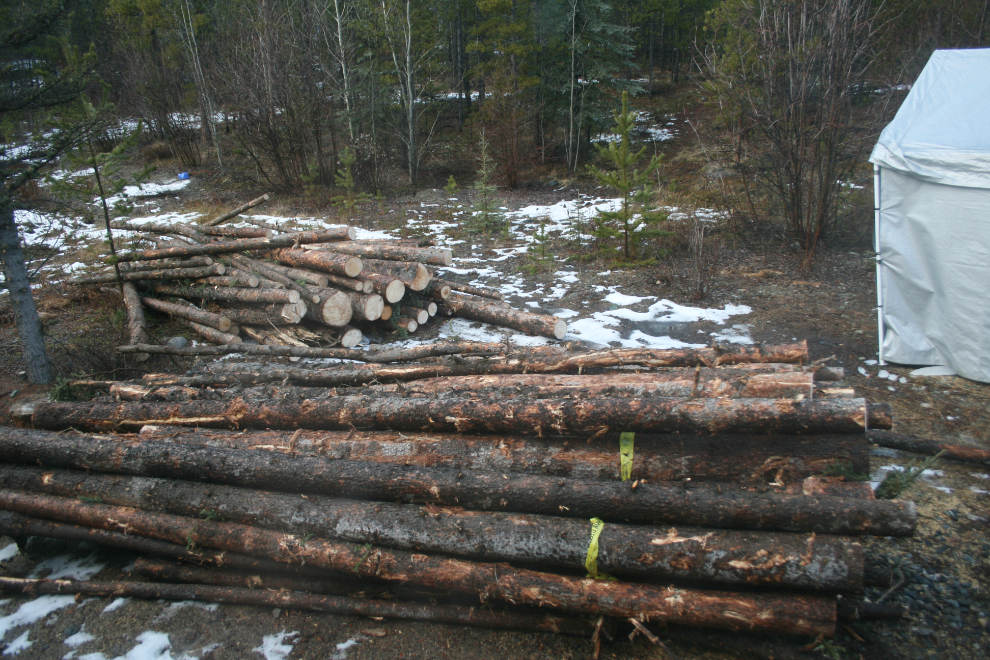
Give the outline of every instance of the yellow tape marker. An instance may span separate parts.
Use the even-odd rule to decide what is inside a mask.
[[[633,464],[634,448],[634,432],[625,432],[620,435],[620,475],[622,481],[628,481],[631,477]]]
[[[602,579],[615,580],[615,578],[603,572],[598,572],[597,560],[599,552],[599,537],[604,527],[604,522],[597,517],[591,519],[591,536],[586,558],[585,566],[588,572],[588,576],[597,579]]]

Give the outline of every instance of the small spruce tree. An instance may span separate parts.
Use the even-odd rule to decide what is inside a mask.
[[[374,197],[367,193],[356,193],[356,183],[353,176],[353,166],[356,161],[356,157],[348,146],[339,159],[344,168],[337,171],[334,178],[337,186],[344,189],[344,194],[333,197],[331,201],[333,205],[346,210],[351,210],[361,201],[369,200]]]
[[[496,198],[497,188],[492,182],[495,173],[496,165],[489,152],[489,146],[483,130],[480,139],[480,154],[478,176],[474,185],[476,196],[472,208],[472,222],[473,228],[485,233],[490,233],[501,230],[507,237],[509,232],[508,222],[500,207],[502,201]]]
[[[634,152],[631,146],[631,134],[635,121],[635,113],[629,109],[628,92],[623,92],[621,110],[613,112],[616,124],[611,130],[618,139],[611,141],[605,146],[598,146],[599,154],[613,166],[608,172],[588,164],[588,169],[601,184],[614,188],[619,192],[621,201],[619,210],[600,212],[593,234],[603,246],[601,251],[605,252],[612,239],[620,238],[622,242],[623,261],[630,262],[636,261],[640,241],[645,238],[668,236],[673,233],[658,228],[667,218],[667,214],[653,205],[654,191],[651,185],[651,179],[661,166],[661,157],[654,155],[641,170],[636,168],[646,152],[646,146]]]

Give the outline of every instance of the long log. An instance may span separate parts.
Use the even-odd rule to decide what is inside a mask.
[[[870,429],[867,434],[870,441],[880,446],[918,454],[932,456],[941,453],[943,458],[964,462],[990,466],[990,451],[974,447],[947,443],[889,431]]]
[[[432,273],[421,263],[409,261],[392,261],[377,259],[363,259],[363,268],[372,273],[398,278],[412,291],[423,291],[432,279]]]
[[[143,426],[140,432],[143,438],[227,448],[261,450],[325,456],[329,458],[484,471],[552,475],[583,479],[619,480],[620,475],[619,434],[607,434],[590,440],[577,437],[534,438],[358,431],[306,431],[300,432],[258,431],[247,434],[176,427]],[[839,464],[861,475],[869,472],[869,447],[861,436],[848,435],[744,436],[721,434],[714,436],[696,436],[680,434],[636,434],[631,479],[650,482],[677,481],[733,482],[766,488],[769,483],[798,484]],[[280,389],[272,389],[273,396],[279,396]]]
[[[149,270],[121,270],[121,277],[124,281],[129,282],[149,280],[174,280],[193,279],[225,274],[225,267],[221,264],[211,264],[213,265],[188,268],[164,268]],[[117,282],[117,277],[115,273],[108,273],[78,277],[71,279],[68,283],[78,285]]]
[[[364,258],[380,260],[415,262],[443,267],[452,265],[452,250],[445,248],[424,248],[394,245],[389,240],[374,244],[365,244],[353,242],[338,242],[326,248],[331,251],[342,254],[347,254]]]
[[[218,330],[208,326],[200,324],[194,321],[186,321],[190,328],[209,341],[219,345],[223,345],[238,344],[242,343],[241,338],[235,334]]]
[[[270,305],[239,308],[233,307],[227,307],[223,309],[223,315],[240,324],[267,326],[272,325],[289,325],[298,324],[308,309],[304,305],[303,315],[298,313],[301,303],[294,303],[280,304],[276,303]]]
[[[474,512],[459,509],[358,501],[312,495],[301,501],[297,495],[149,477],[119,477],[28,467],[0,466],[1,487],[196,518],[204,511],[228,521],[297,535],[323,538],[488,561],[521,563],[545,570],[580,569],[585,563],[590,527],[587,521],[555,516]],[[860,593],[863,586],[863,552],[858,543],[827,535],[754,532],[606,524],[599,541],[598,568],[611,574],[637,579],[717,587],[748,585],[756,587],[815,590],[833,593]]]
[[[363,271],[356,278],[371,284],[371,291],[382,296],[388,304],[395,303],[402,299],[405,295],[406,285],[398,278],[382,274]]]
[[[319,232],[303,232],[281,235],[270,238],[252,238],[177,247],[130,252],[116,255],[119,262],[124,262],[179,257],[234,253],[249,250],[270,250],[302,243],[312,243],[353,239],[354,228],[326,229]]]
[[[185,287],[174,285],[155,284],[152,289],[160,294],[197,299],[205,299],[252,303],[256,302],[267,303],[295,303],[300,301],[301,297],[298,291],[273,289]]]
[[[122,295],[126,310],[128,327],[129,340],[131,344],[138,343],[150,343],[150,337],[148,333],[140,297],[133,283],[125,282],[122,287]],[[135,362],[145,362],[150,358],[150,354],[144,353],[132,354]]]
[[[257,287],[261,284],[262,278],[247,271],[234,267],[228,267],[227,270],[228,275],[234,278],[243,279],[248,283],[244,286],[251,288]]]
[[[211,286],[219,286],[241,288],[254,288],[258,286],[259,282],[258,278],[253,277],[215,276],[198,279],[196,283]]]
[[[504,295],[497,290],[493,289],[455,282],[448,280],[437,279],[433,280],[440,286],[445,286],[452,291],[457,291],[485,298],[489,298],[500,301],[504,300]],[[446,297],[440,296],[445,301]]]
[[[358,257],[319,251],[308,251],[300,249],[280,249],[273,252],[274,258],[284,264],[299,268],[310,269],[342,276],[351,277],[357,276],[363,269],[363,261]]]
[[[326,273],[320,275],[327,278],[327,286],[332,286],[336,288],[349,290],[361,293],[369,294],[373,292],[373,283],[369,281]]]
[[[231,319],[226,316],[206,311],[194,306],[172,303],[148,297],[142,297],[141,302],[148,308],[180,318],[196,322],[223,332],[228,332],[232,326]]]
[[[170,446],[166,455],[156,442],[127,444],[94,436],[70,436],[13,428],[0,438],[0,453],[9,462],[198,481],[246,487],[392,501],[584,518],[597,516],[605,520],[666,523],[708,527],[844,534],[911,535],[916,524],[916,507],[910,502],[839,497],[815,497],[741,491],[722,492],[720,486],[701,483],[690,486],[641,483],[634,489],[629,482],[588,481],[538,475],[478,472],[298,456],[282,456],[276,464],[266,455],[251,451],[177,444]]]
[[[327,274],[323,273],[317,273],[310,271],[287,267],[277,263],[264,263],[268,268],[273,269],[294,280],[301,280],[306,283],[321,287],[327,287],[329,284],[329,278]]]
[[[529,312],[502,307],[500,303],[481,300],[476,302],[456,299],[452,296],[443,302],[445,306],[459,316],[517,330],[531,334],[558,339],[562,339],[566,333],[567,325],[565,321],[556,317],[536,314]]]
[[[186,260],[174,260],[170,259],[145,262],[132,262],[121,266],[121,271],[155,270],[153,269],[167,268],[171,269],[180,268],[192,268],[209,266],[215,263],[213,259],[207,256],[195,257]]]
[[[287,289],[297,291],[305,302],[320,303],[320,298],[312,293],[304,286],[263,262],[245,257],[241,255],[229,255],[230,262],[249,272],[257,273],[263,278],[276,283]]]
[[[516,398],[493,402],[462,398],[377,398],[370,395],[313,400],[274,400],[194,401],[171,404],[123,404],[116,406],[91,402],[41,402],[34,414],[35,428],[58,430],[73,428],[99,431],[117,428],[137,428],[146,423],[166,423],[179,426],[201,426],[211,428],[348,429],[354,426],[367,429],[476,433],[514,433],[522,435],[593,435],[610,431],[657,433],[863,433],[865,429],[889,424],[889,404],[868,405],[864,399],[791,400],[787,399],[688,399],[651,397],[601,398],[594,401]],[[304,353],[280,353],[296,357],[341,355],[342,349],[301,349]],[[225,352],[237,352],[228,347],[216,347]]]
[[[304,538],[243,525],[147,512],[139,510],[5,490],[0,492],[0,508],[45,518],[106,529],[128,528],[131,533],[176,543],[185,542],[207,547],[261,556],[291,563],[300,563],[405,584],[416,584],[513,604],[536,606],[584,615],[622,617],[680,625],[810,635],[833,635],[837,611],[834,600],[820,597],[749,594],[658,587],[603,580],[574,578],[499,565],[436,557],[377,547],[354,546],[316,538]]]
[[[270,194],[265,194],[244,204],[232,210],[214,218],[203,224],[209,227],[215,226],[229,219],[237,216],[254,207],[264,203],[270,199]]]
[[[219,227],[201,226],[197,228],[200,233],[207,236],[241,238],[272,238],[275,234],[272,230],[268,230],[256,227]]]

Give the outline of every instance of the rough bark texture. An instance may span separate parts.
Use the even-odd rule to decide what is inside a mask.
[[[398,278],[412,291],[423,291],[432,279],[432,273],[422,263],[406,261],[392,261],[376,259],[364,259],[364,268],[370,272]]]
[[[228,521],[304,536],[308,534],[324,538],[482,560],[521,563],[544,569],[579,569],[584,566],[590,530],[588,521],[549,516],[464,511],[460,509],[358,501],[313,495],[302,501],[296,495],[148,477],[119,477],[37,468],[7,467],[0,467],[0,483],[4,488],[42,493],[195,518],[204,511]],[[823,591],[833,593],[859,593],[863,585],[863,555],[859,544],[827,535],[731,531],[693,528],[659,528],[608,523],[599,539],[598,567],[610,574],[631,578],[725,587],[743,585]]]
[[[317,304],[309,306],[305,317],[323,324],[333,327],[339,327],[348,324],[354,316],[354,311],[351,298],[338,290],[325,288],[319,290],[317,295],[321,301]]]
[[[502,307],[500,303],[481,300],[474,302],[456,299],[452,297],[444,301],[444,305],[458,316],[506,327],[532,334],[558,339],[562,339],[566,333],[567,323],[556,317],[543,315]]]
[[[162,260],[155,260],[147,262],[133,262],[122,266],[122,271],[152,270],[162,268],[188,268],[203,267],[211,265],[215,263],[213,259],[207,256],[195,257],[186,260],[174,260],[170,259]]]
[[[176,543],[191,542],[201,546],[255,555],[292,563],[300,563],[405,584],[415,584],[475,595],[481,598],[595,616],[613,616],[680,625],[811,635],[833,635],[837,608],[833,600],[821,597],[750,594],[659,587],[601,580],[575,578],[515,568],[504,564],[486,564],[373,547],[355,546],[314,538],[307,539],[248,526],[146,512],[134,509],[0,490],[0,507],[30,515],[106,529],[118,529],[125,525],[131,533]]]
[[[406,286],[400,279],[390,276],[366,271],[359,274],[358,279],[371,284],[371,291],[380,295],[389,303],[395,303],[399,301],[404,297]]]
[[[380,318],[384,303],[381,295],[360,293],[350,290],[341,290],[333,288],[327,288],[309,287],[322,298],[327,297],[346,297],[346,303],[351,311],[355,320],[366,321],[374,321]]]
[[[207,236],[235,238],[271,238],[276,234],[271,230],[264,229],[257,227],[221,227],[199,226],[196,231]]]
[[[863,433],[866,428],[877,426],[878,417],[864,399],[807,400],[771,399],[690,399],[637,397],[588,400],[515,398],[492,402],[461,398],[384,398],[358,396],[311,400],[281,400],[255,399],[224,401],[194,401],[171,404],[128,404],[112,405],[90,402],[41,402],[34,415],[35,428],[62,430],[69,428],[88,430],[136,429],[147,423],[234,429],[312,429],[329,430],[353,428],[472,433],[512,433],[524,435],[591,435],[613,431],[668,433]],[[303,357],[342,357],[348,354],[342,349],[283,347],[288,352],[267,354]],[[234,351],[258,355],[256,346],[214,347],[219,355]],[[121,352],[162,352],[162,348],[141,347],[121,347]],[[186,349],[173,349],[177,354],[185,354]]]
[[[190,328],[209,341],[215,344],[222,345],[239,344],[243,342],[240,337],[234,334],[228,332],[224,332],[211,327],[200,324],[193,321],[186,321]]]
[[[504,295],[500,292],[496,290],[482,287],[473,286],[469,284],[464,284],[447,280],[435,279],[434,281],[437,285],[446,287],[451,291],[456,291],[486,298],[489,298],[500,301],[504,300]],[[438,296],[442,299],[446,300],[449,295],[449,291],[447,296]]]
[[[332,286],[337,288],[344,289],[361,293],[369,294],[373,292],[373,283],[365,280],[330,274],[321,274],[328,279],[326,286]]]
[[[323,273],[317,273],[305,270],[287,267],[276,263],[266,263],[265,265],[294,280],[301,280],[310,284],[321,287],[326,287],[329,283],[328,275]]]
[[[486,471],[551,475],[585,479],[618,480],[621,473],[616,432],[591,439],[577,437],[527,438],[504,436],[472,436],[412,433],[352,431],[343,432],[304,431],[298,435],[291,451],[304,455],[321,455],[331,458]],[[838,464],[860,474],[869,472],[869,447],[862,436],[850,435],[743,436],[727,434],[695,436],[680,434],[636,434],[632,480],[732,482],[765,487],[772,483],[797,484]],[[144,426],[140,436],[224,448],[288,451],[293,432],[261,431],[245,434],[235,432]]]
[[[448,299],[451,294],[451,287],[439,280],[433,279],[424,291],[427,295],[442,301]]]
[[[121,277],[124,281],[129,282],[148,280],[178,280],[204,278],[216,275],[222,275],[227,271],[222,264],[213,264],[208,266],[185,268],[164,268],[148,270],[122,270]],[[78,285],[102,283],[112,283],[118,281],[115,273],[102,274],[83,276],[71,279],[69,283]]]
[[[254,207],[264,203],[270,199],[270,194],[265,194],[242,205],[209,221],[205,225],[209,227],[215,226],[229,219],[237,216]]]
[[[299,249],[281,249],[273,252],[273,256],[282,263],[294,267],[308,269],[349,277],[356,277],[363,270],[363,261],[358,257],[319,251],[310,251]]]
[[[223,315],[238,323],[258,325],[288,325],[300,323],[301,317],[297,312],[298,302],[294,304],[277,304],[239,308],[235,307],[227,307],[223,309]]]
[[[148,308],[181,318],[193,321],[226,333],[232,325],[231,319],[226,316],[209,312],[190,305],[183,305],[159,300],[143,296],[140,301]]]
[[[974,447],[946,443],[903,434],[880,430],[870,430],[867,435],[870,441],[881,446],[919,454],[933,456],[943,451],[943,458],[964,462],[990,466],[990,451]]]
[[[119,254],[117,258],[121,262],[179,257],[186,257],[217,254],[226,254],[252,250],[267,250],[290,246],[300,243],[310,243],[347,240],[352,229],[329,229],[316,232],[304,232],[280,235],[272,238],[254,238],[159,249],[138,251],[130,253]]]
[[[150,338],[148,334],[140,297],[133,283],[127,282],[122,286],[122,293],[127,315],[128,331],[130,343],[150,343]],[[134,359],[137,363],[146,361],[151,355],[138,353],[134,355]]]
[[[273,282],[287,289],[293,290],[299,293],[303,301],[316,303],[320,302],[319,297],[313,294],[305,287],[264,262],[247,258],[241,255],[231,255],[227,258],[234,264],[247,271],[259,274],[262,279]]]
[[[370,259],[415,262],[443,267],[450,266],[452,262],[452,250],[445,248],[424,248],[394,245],[389,242],[384,242],[373,244],[365,244],[353,242],[338,242],[327,248],[334,252],[352,255]]]
[[[391,319],[391,323],[396,327],[410,334],[416,332],[420,324],[414,319],[406,317],[398,317]]]
[[[157,442],[126,444],[96,436],[70,436],[15,429],[0,438],[0,451],[10,462],[199,481],[238,486],[389,501],[456,506],[479,510],[509,511],[585,518],[595,516],[611,521],[672,523],[710,527],[846,534],[911,535],[916,524],[916,510],[912,502],[836,497],[814,497],[741,491],[723,492],[721,487],[703,484],[666,485],[647,483],[634,488],[630,482],[583,481],[561,477],[477,472],[297,456],[280,456],[278,462],[256,452],[177,444],[164,451]]]
[[[256,288],[260,282],[258,278],[254,277],[215,276],[198,279],[197,283],[212,286],[234,287],[241,288]]]
[[[252,303],[256,302],[265,303],[294,303],[300,300],[299,292],[292,290],[266,289],[260,288],[256,289],[189,287],[173,285],[155,284],[152,289],[159,294],[175,296],[192,299],[205,299]]]

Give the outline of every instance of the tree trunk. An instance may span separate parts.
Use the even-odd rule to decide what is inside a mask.
[[[409,334],[415,333],[419,326],[419,323],[414,319],[406,317],[397,317],[391,320],[391,322],[395,327]]]
[[[432,279],[432,273],[423,264],[416,262],[393,261],[374,259],[363,259],[363,267],[369,272],[399,279],[412,291],[423,291]]]
[[[567,325],[565,321],[556,317],[536,314],[504,307],[498,302],[480,300],[476,302],[464,300],[460,300],[450,297],[442,303],[456,315],[467,318],[517,330],[530,334],[548,337],[554,339],[561,339],[565,336]]]
[[[186,287],[175,285],[155,284],[152,288],[157,293],[191,299],[202,299],[231,301],[251,303],[255,302],[268,303],[298,303],[301,298],[300,293],[294,290],[238,288],[224,288]]]
[[[338,242],[326,248],[331,251],[342,254],[346,254],[374,260],[384,260],[406,262],[416,262],[443,267],[451,266],[452,260],[452,250],[445,248],[424,248],[404,246],[387,241],[374,244],[365,244],[353,242]]]
[[[307,535],[359,544],[368,543],[410,551],[457,556],[483,561],[520,563],[544,570],[580,569],[585,565],[591,528],[588,521],[555,516],[474,512],[460,509],[359,501],[312,495],[300,502],[299,495],[144,477],[118,477],[30,467],[23,468],[0,466],[0,481],[4,488],[39,493],[194,518],[206,511],[214,518],[303,537]],[[864,561],[860,544],[827,535],[732,531],[691,528],[660,528],[608,523],[599,539],[598,568],[608,573],[633,579],[728,588],[735,586],[798,589],[836,593],[862,592]]]
[[[231,238],[271,238],[275,236],[275,232],[269,229],[264,229],[257,227],[220,227],[198,226],[197,231],[205,236],[209,236]]]
[[[400,279],[387,275],[363,271],[358,275],[358,279],[367,282],[371,284],[371,291],[382,296],[386,302],[391,304],[399,301],[404,297],[406,286]]]
[[[315,293],[321,301],[319,304],[310,307],[304,317],[332,327],[340,327],[349,323],[355,314],[351,298],[339,290],[326,288]]]
[[[150,343],[150,338],[148,334],[140,298],[136,289],[132,283],[128,282],[122,286],[122,293],[127,315],[129,338],[130,343]],[[149,360],[150,354],[134,353],[134,360],[139,363]]]
[[[369,294],[373,292],[373,283],[365,280],[330,274],[324,274],[328,281],[327,286],[332,286],[338,288],[350,290],[360,293]],[[404,292],[404,284],[403,286],[403,294]]]
[[[424,309],[412,306],[404,305],[402,309],[403,314],[409,318],[415,320],[418,325],[422,325],[428,322],[430,315],[428,311]]]
[[[203,267],[174,269],[169,268],[150,270],[122,271],[120,275],[124,281],[129,282],[148,280],[179,280],[203,278],[215,275],[223,275],[226,270],[223,264],[214,264]],[[112,273],[83,276],[71,279],[69,283],[77,285],[82,285],[102,283],[112,283],[118,281],[117,275]]]
[[[170,259],[158,260],[154,260],[147,262],[133,262],[122,266],[122,272],[145,270],[152,270],[162,268],[192,268],[209,266],[215,263],[213,259],[207,256],[201,257],[194,257],[187,260],[176,260]]]
[[[257,273],[262,277],[279,284],[283,287],[298,292],[303,300],[309,303],[320,303],[319,297],[311,292],[307,288],[266,263],[239,255],[229,255],[229,260],[244,270]]]
[[[228,212],[214,218],[203,224],[207,227],[213,227],[229,219],[237,216],[252,208],[262,204],[270,199],[270,194],[265,194],[242,205]]]
[[[277,304],[241,308],[227,307],[223,309],[223,315],[231,320],[241,324],[266,326],[275,325],[289,325],[298,324],[308,309],[304,306],[303,314],[298,314],[301,303]]]
[[[345,297],[356,321],[374,321],[379,319],[385,303],[379,294],[364,294],[349,290],[340,290],[332,288],[322,288],[310,286],[309,289],[321,297],[328,296]]]
[[[220,276],[212,276],[199,279],[196,283],[209,286],[214,286],[240,288],[254,288],[258,287],[260,280],[256,277],[248,277]]]
[[[924,439],[909,435],[887,431],[870,429],[867,434],[869,440],[880,446],[918,454],[932,456],[944,452],[941,457],[957,461],[990,466],[990,451],[975,447],[959,445]]]
[[[320,287],[327,287],[329,284],[329,279],[327,274],[319,273],[287,267],[276,263],[264,263],[265,266],[276,271],[293,280],[301,280],[307,283]]]
[[[309,232],[303,232],[280,235],[269,239],[261,238],[253,238],[150,250],[139,251],[118,255],[118,260],[124,262],[179,257],[235,253],[247,250],[265,250],[286,247],[298,244],[337,241],[352,238],[353,228],[340,228]]]
[[[352,348],[360,344],[363,339],[363,333],[359,329],[349,325],[345,325],[331,330],[326,330],[321,333],[324,340],[334,343],[339,343],[342,348]]]
[[[209,312],[194,306],[172,303],[142,296],[141,301],[145,306],[151,309],[184,319],[194,321],[203,325],[225,332],[229,331],[232,324],[231,319],[226,316]]]
[[[304,563],[321,568],[403,584],[417,584],[519,605],[531,605],[584,615],[622,617],[670,624],[815,636],[833,634],[837,607],[833,599],[811,596],[791,596],[705,591],[569,577],[515,568],[504,564],[488,564],[364,546],[355,546],[314,538],[307,539],[238,524],[188,518],[60,498],[0,491],[0,507],[20,513],[104,529],[126,527],[130,533],[175,543],[184,542],[217,549],[261,556],[290,563]]]
[[[214,328],[191,321],[185,322],[196,332],[209,341],[215,344],[222,345],[240,344],[242,341],[240,337],[231,333],[218,330]]]
[[[249,288],[255,288],[261,285],[262,280],[271,282],[265,278],[257,276],[248,271],[233,267],[228,266],[227,270],[229,277],[245,280],[246,282],[245,286]]]
[[[297,456],[282,456],[277,463],[256,452],[174,444],[164,453],[159,443],[122,443],[97,437],[59,435],[14,429],[0,438],[0,449],[9,462],[190,480],[272,490],[315,493],[376,500],[455,506],[479,510],[493,510],[648,523],[667,523],[711,527],[839,534],[911,535],[916,524],[916,507],[910,502],[839,497],[814,497],[742,491],[722,492],[721,486],[705,484],[683,485],[640,484],[635,488],[628,482],[587,481],[537,475],[486,473]],[[120,404],[124,407],[161,404]]]
[[[24,357],[29,382],[33,384],[49,384],[54,378],[53,370],[45,349],[43,329],[31,291],[30,284],[12,207],[6,191],[0,191],[0,261],[5,279],[4,283],[9,293]]]
[[[436,279],[435,281],[438,285],[447,287],[451,290],[486,298],[491,298],[500,301],[504,300],[504,295],[500,292],[496,290],[482,287],[473,286],[469,284],[464,284],[447,280]],[[448,298],[441,295],[440,298],[445,300]]]
[[[426,294],[434,298],[441,300],[445,300],[449,298],[451,293],[451,287],[439,280],[433,279],[425,290]]]
[[[356,277],[363,270],[363,261],[358,257],[337,254],[329,252],[295,249],[281,249],[273,252],[275,258],[284,264],[300,268],[304,268],[349,277]]]

